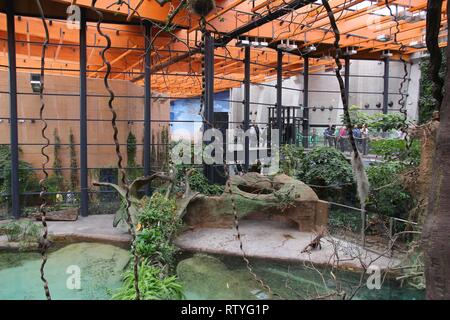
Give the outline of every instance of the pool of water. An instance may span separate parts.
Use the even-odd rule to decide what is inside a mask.
[[[121,273],[129,261],[129,251],[109,245],[94,243],[75,243],[50,252],[45,269],[46,274],[53,299],[64,300],[90,300],[109,299],[111,291],[121,286]],[[39,253],[9,252],[0,252],[0,300],[36,300],[45,299],[43,287],[40,277],[40,269],[41,258]],[[77,278],[78,270],[80,275],[79,288],[77,284]]]
[[[272,295],[254,280],[241,257],[182,254],[178,258],[177,273],[185,288],[186,299],[233,299],[240,300],[281,298],[286,299],[307,299],[327,294],[336,284],[327,268],[313,270],[308,265],[278,262],[258,259],[250,259],[254,273],[279,296]],[[53,299],[68,300],[74,299],[87,300],[109,299],[112,291],[121,286],[121,273],[129,262],[130,256],[128,251],[114,246],[94,243],[78,243],[69,245],[51,252],[45,269]],[[41,260],[39,253],[0,252],[0,300],[37,300],[45,298],[39,271]],[[380,290],[374,289],[370,290],[363,285],[354,298],[359,299],[415,300],[424,299],[424,292],[416,289],[401,286],[397,281],[388,279],[383,282]],[[334,273],[343,289],[350,292],[357,287],[360,281],[360,273],[340,271]],[[80,270],[80,288],[73,287],[74,270]]]
[[[334,281],[329,269],[323,268],[311,269],[309,265],[304,265],[300,263],[292,264],[256,259],[251,259],[251,263],[254,273],[278,295],[274,296],[258,284],[248,270],[241,257],[195,255],[182,258],[177,267],[178,276],[184,285],[187,299],[269,299],[273,298],[292,299],[309,299],[320,296],[324,296],[332,289],[336,289],[336,281]],[[357,292],[353,299],[372,300],[415,300],[424,299],[424,291],[402,286],[399,282],[392,279],[386,279],[382,281],[380,289],[368,289],[366,285],[367,275],[363,280],[364,285],[360,289],[360,273],[345,271],[334,272],[342,289],[349,293]]]

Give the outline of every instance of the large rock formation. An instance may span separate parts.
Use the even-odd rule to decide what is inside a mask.
[[[328,224],[328,203],[320,200],[312,189],[302,182],[283,174],[268,177],[255,173],[249,173],[242,176],[232,176],[230,182],[231,193],[228,184],[222,196],[214,196],[196,195],[187,206],[184,220],[187,225],[194,227],[233,227],[234,217],[231,195],[236,204],[238,218],[265,218],[292,221],[296,223],[300,231],[313,231],[319,226]]]

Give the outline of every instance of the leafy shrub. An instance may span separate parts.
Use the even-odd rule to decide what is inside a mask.
[[[405,165],[399,162],[392,161],[373,165],[372,165],[367,169],[367,173],[371,187],[371,191],[368,204],[368,209],[384,215],[396,217],[404,217],[413,206],[413,199],[410,193],[399,183],[398,174],[402,172],[405,168]]]
[[[6,145],[0,145],[0,193],[10,193],[11,179],[11,156],[10,147]],[[39,185],[38,179],[33,170],[31,164],[24,161],[19,161],[19,178],[20,192],[35,192],[40,190]],[[0,197],[0,203],[2,202]]]
[[[318,147],[305,155],[301,164],[299,174],[299,178],[304,182],[310,184],[314,184],[326,186],[337,186],[345,184],[353,184],[353,177],[352,168],[349,162],[341,152],[333,148],[327,147]]]
[[[376,140],[370,140],[370,148],[372,152],[377,155],[382,156],[384,160],[389,161],[398,160],[403,161],[411,165],[418,165],[420,162],[420,141],[414,139],[408,151],[406,148],[406,141],[402,139],[378,139]]]
[[[136,240],[136,249],[138,254],[150,259],[156,263],[164,265],[173,263],[173,256],[177,249],[171,243],[172,236],[176,233],[181,224],[178,218],[175,214],[176,210],[176,203],[174,199],[168,199],[159,193],[154,193],[149,200],[144,200],[143,206],[138,215],[138,220],[142,230],[138,232]]]
[[[329,220],[329,224],[332,229],[343,229],[352,231],[357,232],[361,230],[361,216],[360,212],[353,211],[349,212],[348,210],[336,209],[332,209],[330,213]]]
[[[399,112],[391,112],[387,114],[379,112],[370,115],[366,112],[361,110],[360,106],[352,106],[349,108],[350,118],[353,125],[358,126],[366,124],[369,128],[375,131],[387,131],[399,129],[404,126],[404,115]],[[342,124],[347,124],[344,120],[344,115],[340,115]]]
[[[139,287],[141,295],[141,299],[146,300],[179,300],[184,299],[183,286],[178,281],[176,276],[168,276],[158,268],[151,265],[146,259],[139,264]],[[134,277],[133,271],[130,267],[123,275],[123,286],[113,294],[112,299],[119,300],[132,300],[135,298]]]
[[[197,169],[193,169],[190,174],[189,179],[188,177],[189,184],[192,190],[209,196],[220,195],[224,192],[224,187],[220,185],[214,184],[210,184],[205,176]],[[184,171],[180,171],[179,170],[180,174]],[[179,176],[179,180],[182,178]]]
[[[370,116],[370,120],[368,124],[369,127],[377,131],[386,131],[395,130],[399,129],[403,127],[405,122],[403,114],[398,112],[391,112],[387,114],[380,113],[376,113]]]
[[[353,105],[349,107],[349,112],[352,125],[357,125],[355,126],[367,124],[370,122],[370,118],[367,112],[361,111],[361,107]],[[343,124],[347,124],[344,118],[345,116],[343,113],[340,117]]]
[[[30,244],[37,243],[41,234],[42,226],[31,221],[28,220],[24,221],[16,221],[10,222],[6,224],[0,225],[0,234],[3,234],[7,236],[8,241],[15,242],[19,242],[21,248],[25,248]]]
[[[301,162],[303,158],[304,148],[295,145],[287,144],[281,147],[280,171],[290,176],[295,176],[301,165]]]
[[[51,202],[55,203],[57,199],[57,193],[60,192],[64,192],[66,189],[66,184],[63,176],[54,174],[52,175],[51,175],[47,178],[46,183],[47,191],[52,194],[46,196],[46,199],[50,200]]]
[[[325,200],[351,204],[355,204],[356,200],[355,185],[353,175],[352,168],[349,162],[341,152],[336,149],[328,147],[318,147],[306,154],[302,160],[298,176],[299,179],[307,184],[315,185],[324,187],[317,187],[313,186],[314,190],[321,199]]]

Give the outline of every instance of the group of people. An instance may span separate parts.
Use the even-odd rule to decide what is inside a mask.
[[[368,126],[364,124],[364,125],[353,126],[352,129],[346,126],[342,126],[338,131],[335,125],[330,125],[324,132],[324,145],[326,146],[338,148],[343,152],[347,151],[351,151],[349,139],[350,130],[352,130],[353,136],[356,142],[357,147],[359,152],[365,155],[369,154],[368,153],[369,141],[369,131]],[[312,135],[317,135],[314,128]]]

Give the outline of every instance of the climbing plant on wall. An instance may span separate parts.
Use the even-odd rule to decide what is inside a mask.
[[[429,70],[430,70],[430,59],[431,58],[427,57],[422,59],[420,63],[421,75],[420,83],[419,106],[419,123],[424,123],[431,119],[431,116],[436,106],[436,102],[433,96],[433,84]],[[443,57],[440,69],[440,74],[442,78],[445,78],[447,68],[446,61],[446,52],[444,48],[442,48],[441,51]]]
[[[69,137],[70,151],[70,186],[72,190],[74,190],[78,184],[77,161],[77,156],[75,142],[75,138],[73,134],[71,128],[70,131]]]
[[[134,167],[136,164],[136,136],[130,131],[127,138],[127,163],[128,167]]]
[[[53,133],[54,139],[54,156],[53,165],[54,173],[55,175],[62,176],[62,164],[60,156],[61,156],[61,141],[56,128],[55,128]]]

